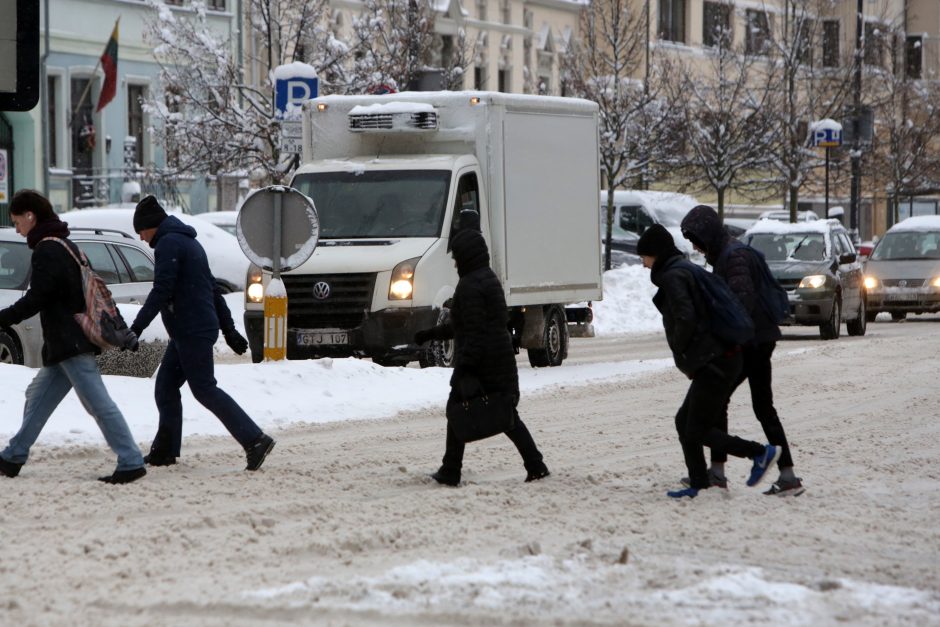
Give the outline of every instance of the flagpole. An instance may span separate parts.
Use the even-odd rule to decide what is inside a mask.
[[[69,119],[68,126],[72,126],[80,108],[83,104],[91,88],[93,81],[97,74],[98,69],[101,67],[101,56],[99,56],[97,63],[79,100]],[[121,16],[119,15],[115,23],[114,29],[118,27]],[[112,33],[115,31],[112,28]]]

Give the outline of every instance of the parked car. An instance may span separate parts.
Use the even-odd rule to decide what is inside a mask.
[[[745,234],[743,241],[763,253],[773,274],[787,291],[789,297],[791,318],[783,324],[802,325],[818,325],[822,339],[834,339],[839,338],[842,320],[846,322],[849,335],[862,336],[866,331],[866,301],[861,264],[847,232],[838,220],[831,219],[794,223],[786,223],[773,220],[760,220]]]
[[[790,218],[790,212],[786,210],[771,210],[760,213],[758,220],[774,220],[786,222],[789,222]],[[815,221],[820,219],[816,213],[810,210],[797,212],[797,222]]]
[[[680,193],[638,190],[614,190],[614,216],[611,246],[612,252],[617,250],[636,255],[636,244],[645,230],[654,224],[661,224],[670,231],[678,248],[689,256],[700,256],[693,249],[690,242],[683,237],[679,226],[683,217],[695,206],[700,204],[694,197]],[[606,237],[607,191],[602,191],[600,197],[602,240]]]
[[[871,321],[881,311],[889,312],[895,321],[904,319],[908,313],[924,313],[940,311],[940,216],[915,216],[902,221],[889,229],[873,250],[866,264],[864,281],[868,296],[868,317]]]
[[[200,214],[196,214],[195,217],[205,220],[213,224],[219,228],[233,235],[236,233],[236,224],[238,213],[237,211],[210,211]]]
[[[151,252],[146,245],[128,234],[117,230],[71,228],[71,239],[86,255],[92,268],[107,284],[116,303],[143,304],[152,287],[154,264]],[[21,298],[28,288],[31,270],[31,253],[24,238],[17,234],[13,228],[0,228],[0,309],[9,306]],[[0,362],[37,367],[41,366],[42,331],[38,314],[9,328],[0,328]]]
[[[755,224],[756,220],[751,218],[741,218],[725,217],[723,223],[731,236],[737,239],[739,239]]]

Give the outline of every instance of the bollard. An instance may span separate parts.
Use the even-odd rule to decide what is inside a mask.
[[[264,359],[274,361],[286,359],[287,298],[287,293],[283,282],[277,277],[273,277],[267,287],[264,299]]]

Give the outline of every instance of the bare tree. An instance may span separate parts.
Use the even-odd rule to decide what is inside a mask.
[[[611,267],[611,246],[614,211],[614,191],[619,187],[646,181],[655,174],[655,168],[674,142],[675,121],[656,80],[642,80],[647,42],[646,13],[635,11],[635,3],[630,0],[609,0],[587,4],[581,11],[580,40],[573,40],[562,62],[565,81],[577,95],[598,102],[600,123],[600,163],[607,190],[605,270]]]
[[[688,177],[697,191],[712,190],[716,193],[719,216],[723,219],[726,193],[730,190],[766,191],[772,182],[767,180],[766,173],[771,167],[775,158],[777,135],[774,115],[776,88],[779,78],[775,64],[765,62],[766,58],[744,48],[738,49],[733,45],[730,31],[715,32],[714,45],[708,52],[707,60],[679,61],[671,64],[668,85],[683,120],[687,150],[680,154],[679,164],[693,176]]]

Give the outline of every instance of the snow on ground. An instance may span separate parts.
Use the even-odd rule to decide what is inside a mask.
[[[663,333],[662,317],[651,301],[657,289],[650,280],[650,271],[641,265],[626,265],[604,273],[603,300],[593,303],[595,317],[594,326],[596,335],[608,335],[630,333]]]

